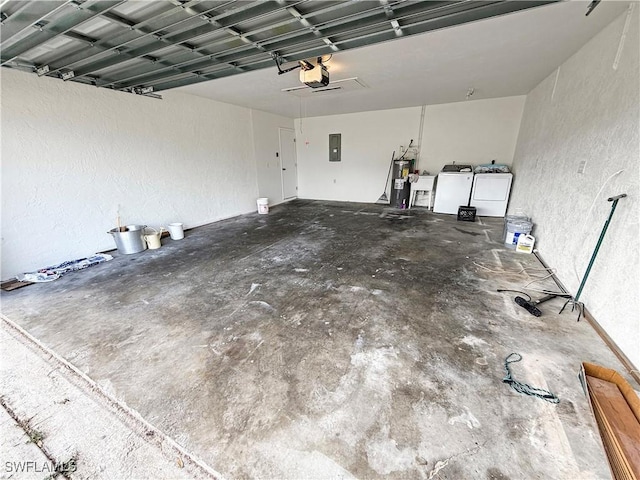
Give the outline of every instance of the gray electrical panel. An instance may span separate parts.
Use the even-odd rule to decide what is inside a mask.
[[[336,162],[341,161],[341,134],[329,134],[329,161]]]

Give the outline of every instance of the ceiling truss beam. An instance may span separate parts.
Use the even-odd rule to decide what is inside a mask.
[[[35,6],[27,1],[22,2],[22,6],[8,16],[3,10],[0,16],[2,19],[2,27],[0,30],[0,47],[4,49],[10,41],[27,31],[31,28],[42,23],[48,17],[54,14],[69,5],[76,2],[73,0],[53,0],[46,2],[35,2]]]
[[[124,2],[124,0],[98,0],[96,1],[88,1],[80,5],[71,13],[55,21],[42,26],[24,39],[15,43],[8,47],[3,49],[0,56],[2,66],[21,55],[59,36],[116,7]]]
[[[286,59],[285,55],[281,53],[281,49],[295,47],[295,52],[288,52],[289,60],[298,60],[313,56],[330,54],[334,49],[325,45],[319,48],[317,37],[301,41],[298,37],[309,33],[308,29],[298,30],[296,36],[286,35],[272,38],[262,45],[269,45],[269,51],[273,54]],[[212,79],[219,78],[218,72],[224,69],[213,66],[205,71],[206,64],[190,60],[176,64],[177,68],[161,68],[150,74],[138,76],[136,82],[131,82],[127,80],[123,83],[114,82],[115,88],[125,89],[135,84],[153,85],[163,81],[167,77],[174,78],[176,69],[188,78],[190,74],[197,74],[198,78]],[[377,22],[368,24],[363,23],[361,16],[354,15],[342,17],[333,21],[322,24],[321,28],[327,29],[332,28],[336,34],[350,32],[354,34],[360,30],[364,30],[373,26],[386,27],[385,32],[389,31],[389,23],[386,18],[379,18]],[[272,54],[269,57],[243,54],[239,54],[247,48],[241,47],[217,54],[216,59],[226,59],[228,64],[241,58],[243,67],[253,70],[252,66],[272,63]],[[423,12],[414,8],[406,12],[407,18]],[[367,15],[379,14],[379,9],[366,10]],[[280,38],[286,38],[280,42],[275,42]],[[336,48],[340,48],[338,44],[334,44]],[[234,63],[234,68],[238,66]],[[200,48],[206,48],[206,45]]]
[[[75,69],[75,76],[80,77],[92,74],[106,68],[113,67],[124,62],[147,57],[153,63],[168,66],[162,58],[148,57],[152,53],[170,46],[175,46],[192,56],[198,57],[192,60],[194,61],[206,59],[210,63],[222,63],[187,42],[214,33],[219,29],[224,29],[233,37],[237,37],[244,43],[248,43],[256,48],[260,49],[259,45],[253,43],[240,31],[233,26],[250,18],[258,18],[271,15],[283,8],[279,7],[274,9],[270,2],[257,2],[251,5],[254,10],[248,11],[248,7],[235,11],[212,15],[219,6],[202,11],[194,11],[199,19],[204,23],[198,27],[162,35],[162,31],[170,27],[168,25],[153,31],[142,31],[143,36],[139,36],[119,45],[104,49],[100,53],[80,60],[84,62],[89,58],[93,58],[99,55],[104,58]],[[152,36],[154,41],[144,46],[128,50],[123,49],[128,43]],[[70,68],[72,64],[68,63],[64,66],[54,64],[49,66],[51,73],[57,72],[65,68]],[[193,16],[182,21],[174,23],[170,26],[192,20]],[[234,19],[234,23],[223,23],[225,19]],[[103,55],[111,53],[107,58]],[[134,24],[129,27],[135,29]]]
[[[195,72],[201,74],[200,70],[206,66],[197,60],[191,59],[174,63],[173,67],[160,67],[146,73],[123,79],[118,82],[109,83],[118,89],[125,89],[135,84],[143,84],[156,81],[163,78],[162,72],[167,72],[173,76],[176,69],[184,73]],[[301,58],[288,58],[277,49],[284,46],[281,44],[276,48],[270,45],[280,39],[287,40],[290,45],[301,45],[299,37],[310,34],[308,28],[302,28],[293,34],[284,34],[273,37],[267,41],[259,42],[268,54],[259,56],[258,64],[265,62],[272,63],[273,54],[288,60],[298,60]],[[228,64],[236,68],[235,60],[242,58],[244,66],[249,56],[253,62],[254,54],[245,52],[250,50],[246,45],[233,48],[215,54],[213,59],[218,60],[226,59]],[[355,20],[355,15],[338,17],[338,20],[328,21],[319,26],[323,28],[341,25]],[[204,45],[195,50],[205,52],[220,41]],[[315,14],[333,12],[337,9],[334,5]],[[365,10],[366,15],[375,13],[376,8]],[[326,54],[336,50],[330,46],[330,50],[325,51],[321,54]],[[251,36],[256,32],[249,32],[244,35]],[[191,69],[182,70],[190,65]],[[349,30],[352,26],[348,26],[344,29]],[[137,78],[136,82],[130,81]],[[167,61],[172,60],[166,57]]]

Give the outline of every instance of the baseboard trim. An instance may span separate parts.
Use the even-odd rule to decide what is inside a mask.
[[[596,332],[622,364],[630,376],[640,385],[640,372],[631,361],[617,345],[602,326],[601,326],[585,306],[583,309],[583,316],[589,324]],[[552,277],[554,281],[563,292],[568,293],[568,291],[554,273]],[[549,269],[548,265],[543,259],[538,251],[534,249],[534,254],[539,261],[545,268]]]

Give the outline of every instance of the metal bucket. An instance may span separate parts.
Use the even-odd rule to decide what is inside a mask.
[[[122,232],[115,228],[107,232],[112,235],[116,244],[119,253],[126,254],[132,254],[144,251],[147,247],[144,237],[144,230],[147,225],[128,225],[125,227],[127,231]]]

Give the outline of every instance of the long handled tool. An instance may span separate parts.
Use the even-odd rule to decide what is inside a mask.
[[[390,176],[392,171],[395,154],[395,150],[392,155],[387,178],[385,184],[383,193],[376,202],[376,203],[381,204],[387,204],[389,203],[389,199],[387,195],[387,188],[389,181]]]
[[[608,202],[612,202],[611,209],[600,234],[598,241],[590,259],[589,263],[585,272],[578,290],[575,297],[568,299],[560,311],[561,314],[567,304],[572,303],[572,310],[578,307],[579,311],[578,322],[583,312],[584,305],[579,301],[580,297],[598,253],[616,208],[619,200],[626,197],[626,194],[621,194],[607,199]]]

